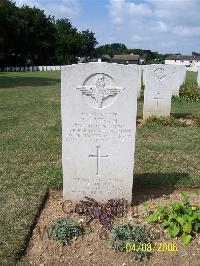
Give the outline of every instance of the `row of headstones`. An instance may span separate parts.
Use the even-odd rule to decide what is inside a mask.
[[[139,82],[137,92],[137,97],[140,98],[141,86],[141,79],[144,86],[145,86],[144,95],[143,118],[145,119],[151,116],[169,116],[171,109],[171,100],[172,96],[179,96],[179,90],[181,86],[185,81],[186,75],[186,70],[187,70],[185,66],[161,65],[153,65],[139,66],[139,77],[140,75]],[[140,78],[142,74],[142,79]]]
[[[61,99],[62,137],[63,194],[64,198],[76,201],[82,199],[86,196],[105,201],[112,198],[126,198],[130,203],[132,196],[133,172],[135,143],[137,100],[138,93],[141,86],[141,74],[142,70],[140,66],[135,66],[104,63],[89,63],[67,66],[63,67],[61,71],[61,82],[62,86]],[[166,65],[150,65],[145,67],[144,76],[145,91],[144,92],[144,118],[154,115],[159,116],[165,116],[170,115],[172,91],[173,84],[180,84],[184,82],[186,71],[175,72],[174,67]],[[173,79],[179,79],[179,81]]]
[[[172,68],[173,74],[171,78],[172,80],[172,95],[177,96],[179,96],[179,91],[180,87],[185,81],[187,68],[185,66],[181,66],[167,65],[160,65],[161,66],[166,66],[170,68]],[[143,79],[142,77],[143,85],[146,85],[145,76],[145,69],[149,66],[147,65],[143,65],[145,66],[141,66],[143,74]],[[138,91],[138,95],[140,96],[140,94]],[[155,65],[155,66],[159,66],[159,65]]]
[[[179,96],[179,90],[181,85],[185,82],[186,72],[186,66],[158,65],[152,65],[145,68],[144,75],[144,83],[145,87],[144,94],[143,117],[145,119],[151,116],[170,116],[171,108],[171,100],[172,96]]]
[[[33,71],[59,71],[61,70],[61,66],[59,65],[57,66],[32,66],[16,67],[6,67],[0,68],[0,71],[3,72],[16,72]]]

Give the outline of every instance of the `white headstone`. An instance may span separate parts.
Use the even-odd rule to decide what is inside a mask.
[[[140,98],[141,89],[142,83],[142,68],[139,64],[138,66],[139,72],[139,78],[137,92],[137,98]]]
[[[56,66],[56,70],[59,71],[61,70],[61,66]]]
[[[43,71],[43,66],[38,66],[38,71]]]
[[[51,66],[46,66],[46,70],[49,71],[51,71],[51,69],[52,71]]]
[[[145,70],[148,65],[142,65],[142,85],[146,86],[145,85]]]
[[[123,65],[106,63],[88,63],[84,64],[71,65],[62,67],[61,72],[61,85],[62,89],[61,98],[62,124],[62,155],[63,177],[63,192],[64,198],[76,201],[88,196],[100,201],[106,201],[112,198],[126,198],[130,203],[132,196],[133,170],[134,162],[137,98],[137,90],[139,73],[137,68]]]
[[[33,66],[33,71],[38,71],[38,66]]]
[[[182,82],[181,84],[184,84],[185,82],[187,69],[186,66],[181,66],[181,70]]]
[[[198,67],[197,78],[197,83],[200,88],[200,67]]]
[[[173,68],[173,74],[172,91],[172,95],[179,96],[179,93],[180,87],[185,81],[186,71],[186,67],[184,66],[179,65],[175,66],[170,65],[168,66]]]
[[[169,116],[170,114],[171,107],[172,87],[172,78],[173,68],[166,65],[148,65],[145,69],[145,80],[144,101],[143,114],[143,118],[146,119],[150,116]]]

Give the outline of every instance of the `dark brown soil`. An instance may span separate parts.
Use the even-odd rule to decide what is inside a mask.
[[[195,266],[200,265],[200,236],[198,235],[193,239],[191,243],[187,245],[183,245],[179,239],[173,239],[166,236],[158,226],[151,226],[151,231],[155,238],[154,243],[176,243],[178,248],[178,252],[161,252],[155,251],[149,261],[139,262],[132,261],[129,253],[115,252],[111,247],[107,239],[107,232],[98,221],[92,221],[89,226],[86,226],[86,232],[84,236],[73,240],[70,245],[64,246],[53,240],[48,238],[47,230],[48,226],[59,217],[67,217],[77,222],[84,218],[70,212],[73,208],[72,202],[63,202],[62,191],[55,190],[51,190],[48,199],[39,219],[28,246],[26,254],[18,264],[21,265],[53,265],[57,266],[61,265],[84,266],[111,266],[146,265],[190,265]],[[158,190],[151,190],[134,192],[135,206],[130,207],[126,218],[130,220],[134,224],[140,224],[144,225],[147,211],[143,204],[146,198],[148,200],[148,211],[153,210],[158,203],[166,205],[181,199],[180,190],[170,191],[170,200],[162,196],[169,194],[166,189]],[[194,190],[188,191],[192,203],[197,204],[199,200]]]

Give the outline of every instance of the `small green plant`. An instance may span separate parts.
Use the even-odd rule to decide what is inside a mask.
[[[64,245],[68,244],[71,239],[76,236],[82,235],[84,232],[83,227],[73,222],[68,219],[63,218],[59,218],[50,226],[49,231],[49,236],[55,240],[60,242],[63,246]]]
[[[189,102],[200,102],[200,88],[196,85],[198,84],[188,84],[187,83],[183,84],[180,88],[180,90],[179,95],[182,100]]]
[[[170,196],[168,195],[163,195],[163,198],[166,200],[170,200]]]
[[[196,190],[196,194],[200,199],[200,189],[198,189]]]
[[[173,95],[172,97],[172,101],[175,102],[179,103],[180,102],[183,100],[178,96]]]
[[[148,209],[149,211],[149,206],[148,202],[143,202],[142,204],[145,210],[147,215],[149,214]]]
[[[186,127],[187,125],[185,121],[181,121],[177,119],[173,116],[167,117],[160,117],[153,116],[149,117],[145,122],[145,125],[156,126],[154,125],[167,126],[171,126]]]
[[[148,216],[147,220],[149,223],[153,223],[157,222],[162,224],[167,230],[168,234],[173,238],[179,236],[181,236],[181,240],[184,244],[188,244],[191,240],[195,232],[199,232],[200,228],[200,207],[198,206],[192,206],[189,201],[189,197],[187,193],[186,192],[182,192],[182,203],[176,203],[172,204],[168,207],[166,207],[162,205],[158,205],[156,211]]]
[[[115,217],[123,216],[126,214],[127,210],[127,201],[124,199],[111,199],[106,203],[100,203],[93,199],[86,196],[86,200],[81,200],[75,207],[75,212],[79,214],[80,215],[85,215],[88,219],[90,221],[94,219],[98,219],[102,225],[106,228],[110,230],[112,229],[112,219]]]
[[[143,249],[143,245],[151,243],[151,240],[150,233],[145,227],[139,226],[134,226],[130,224],[131,223],[125,221],[119,224],[115,225],[111,232],[109,236],[109,241],[110,241],[113,248],[118,251],[125,251],[130,253],[131,255],[136,261],[139,260],[141,261],[145,259],[149,259],[151,253]],[[131,249],[131,251],[126,247],[131,245],[134,246],[134,249]]]

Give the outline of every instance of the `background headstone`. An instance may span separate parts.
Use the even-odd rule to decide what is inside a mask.
[[[181,66],[181,70],[182,82],[181,84],[184,84],[185,82],[187,69],[186,66]]]
[[[198,67],[197,78],[197,83],[200,88],[200,67]]]
[[[59,71],[61,70],[61,66],[56,66],[56,70]]]
[[[33,66],[32,69],[34,71],[38,71],[38,66]]]
[[[145,69],[147,65],[142,65],[142,85],[145,85]]]
[[[145,80],[144,101],[143,114],[143,118],[146,119],[150,116],[169,116],[170,114],[171,107],[172,87],[172,82],[173,68],[166,65],[148,65],[145,69]]]
[[[140,98],[141,89],[142,83],[142,68],[139,64],[138,66],[139,74],[138,86],[137,91],[137,98]]]
[[[137,90],[139,74],[138,69],[123,65],[106,63],[88,63],[61,67],[61,85],[62,89],[61,98],[62,128],[62,155],[63,177],[63,192],[64,198],[76,201],[83,199],[86,195],[100,201],[106,201],[112,198],[124,198],[131,202],[132,192],[135,140],[137,99]]]
[[[185,81],[186,71],[186,67],[184,66],[179,65],[175,66],[170,66],[170,65],[168,66],[173,68],[173,74],[172,91],[172,95],[179,96],[179,93],[180,87]]]

